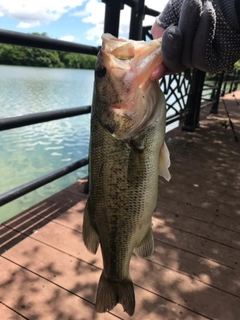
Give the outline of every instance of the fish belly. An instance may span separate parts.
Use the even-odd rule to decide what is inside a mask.
[[[84,214],[83,235],[85,245],[91,252],[95,253],[100,242],[104,267],[99,284],[96,302],[96,310],[101,313],[112,309],[117,303],[121,303],[126,311],[130,315],[134,314],[135,301],[132,281],[129,272],[129,263],[133,252],[142,257],[147,257],[153,253],[153,239],[151,225],[151,218],[156,206],[158,183],[158,162],[159,154],[163,141],[164,134],[162,129],[164,120],[158,118],[152,126],[146,129],[135,139],[128,143],[116,139],[100,125],[97,119],[93,115],[91,123],[90,159],[89,168],[89,179],[90,187],[89,196]]]

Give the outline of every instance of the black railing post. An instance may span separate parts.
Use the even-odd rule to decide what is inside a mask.
[[[224,73],[221,73],[218,78],[218,87],[216,93],[213,98],[214,102],[210,111],[210,113],[215,114],[219,113],[218,112],[218,108],[219,100],[221,93],[221,89],[224,77]]]
[[[142,24],[144,18],[145,12],[145,0],[135,0],[136,4],[136,5],[132,7],[131,13],[130,30],[129,34],[129,38],[135,40],[142,40],[142,33],[143,29]]]
[[[120,10],[123,9],[123,4],[122,0],[113,0],[115,1],[109,0],[102,0],[103,3],[105,3],[105,10],[104,29],[104,33],[110,33],[116,37],[118,37],[119,29],[120,14]]]
[[[202,92],[205,76],[205,72],[198,70],[194,69],[193,71],[193,75],[187,102],[186,106],[187,112],[185,119],[184,125],[182,128],[183,131],[188,131],[192,132],[198,127],[200,108],[201,102]]]
[[[228,74],[225,74],[224,78],[224,82],[223,80],[224,84],[222,86],[221,92],[221,96],[224,96],[226,91],[228,78]]]
[[[237,70],[235,69],[234,69],[232,74],[231,75],[231,81],[228,93],[232,93],[230,92],[234,91],[234,85],[235,83]]]
[[[237,91],[238,89],[238,85],[240,82],[240,70],[239,68],[236,72],[235,83],[233,89],[233,91]]]

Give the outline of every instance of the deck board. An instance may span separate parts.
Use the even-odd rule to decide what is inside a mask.
[[[101,273],[102,263],[100,251],[93,255],[87,251],[82,241],[82,220],[86,197],[83,191],[84,180],[80,181],[38,204],[0,226],[0,268],[1,272],[0,283],[0,314],[2,320],[39,320],[43,319],[62,320],[117,319],[170,320],[174,319],[189,320],[217,319],[222,320],[239,320],[240,306],[240,146],[234,140],[230,126],[225,130],[219,122],[227,119],[222,103],[220,103],[219,114],[206,116],[208,111],[203,109],[200,127],[193,134],[176,129],[168,133],[166,139],[171,155],[171,172],[172,178],[169,183],[159,178],[159,198],[153,220],[153,226],[155,242],[155,252],[150,258],[145,260],[133,256],[130,270],[134,283],[136,298],[136,310],[133,317],[129,317],[119,305],[109,313],[98,314],[93,310],[98,280]],[[240,108],[231,94],[225,97],[237,134],[240,140]],[[240,92],[236,92],[236,97],[240,100]]]

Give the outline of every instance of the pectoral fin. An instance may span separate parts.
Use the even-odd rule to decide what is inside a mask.
[[[159,170],[159,175],[163,176],[168,182],[171,178],[171,177],[170,173],[168,169],[170,166],[170,156],[169,151],[167,147],[165,142],[164,142],[160,151],[159,158],[159,166],[158,164]]]
[[[86,247],[89,251],[95,254],[98,248],[99,244],[99,238],[97,233],[93,227],[91,223],[91,222],[88,209],[88,203],[87,203],[84,211],[83,228],[83,240]]]
[[[134,253],[138,256],[144,258],[151,256],[154,250],[154,241],[152,232],[152,228],[149,228],[148,232],[147,233],[143,239],[138,246],[134,249]]]

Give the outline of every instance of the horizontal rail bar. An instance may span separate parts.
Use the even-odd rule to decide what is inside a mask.
[[[123,0],[123,3],[133,8],[134,7],[136,6],[136,0]]]
[[[213,89],[217,89],[218,87],[217,83],[216,85],[207,83],[204,83],[203,88],[203,90]]]
[[[203,91],[210,90],[210,89],[215,90],[213,89],[218,89],[219,85],[214,85],[204,84]]]
[[[11,129],[39,123],[70,117],[86,114],[90,113],[91,111],[91,106],[87,106],[83,107],[80,107],[65,109],[56,110],[52,111],[36,113],[21,116],[5,118],[0,119],[0,131]]]
[[[121,9],[123,9],[123,5],[125,4],[131,7],[135,7],[137,3],[137,0],[122,0],[121,3]],[[111,6],[115,6],[117,4],[115,3],[111,0],[103,0],[101,1],[107,5]]]
[[[150,8],[146,6],[145,7],[145,14],[148,15],[153,16],[157,16],[161,13],[160,12]]]
[[[201,103],[200,109],[201,107],[201,109],[207,107],[211,105],[213,105],[214,102],[216,102],[216,100],[211,100],[213,101],[209,101],[205,103]]]
[[[21,33],[8,30],[0,29],[0,42],[7,44],[23,46],[45,49],[68,52],[95,55],[99,52],[99,47],[90,46],[86,45],[79,44],[72,42],[54,39],[42,36],[38,36],[30,34]]]
[[[223,84],[228,83],[239,83],[240,81],[240,79],[236,79],[234,80],[228,79],[230,80],[223,80]]]
[[[172,115],[166,118],[166,125],[168,125],[176,121],[178,121],[182,119],[185,115],[186,113],[186,109],[182,109],[179,113],[175,114]]]
[[[184,114],[182,115],[178,115],[175,117],[171,119],[168,119],[166,122],[166,126],[168,126],[170,124],[174,123],[174,122],[182,120],[184,118]]]
[[[88,157],[82,159],[65,166],[59,169],[53,171],[49,173],[31,181],[21,185],[6,192],[1,194],[0,197],[0,206],[2,206],[28,193],[38,188],[59,178],[88,164]]]

